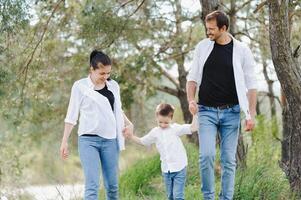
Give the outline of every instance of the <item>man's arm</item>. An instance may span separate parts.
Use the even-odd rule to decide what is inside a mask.
[[[245,131],[252,131],[254,129],[255,125],[256,108],[257,100],[257,90],[255,89],[249,89],[247,94],[249,103],[249,111],[252,119],[246,120],[245,127]]]
[[[187,81],[186,88],[187,94],[187,98],[189,105],[189,110],[193,116],[194,115],[197,113],[197,105],[195,100],[195,96],[197,85],[197,83],[193,81]]]
[[[254,119],[256,115],[256,111],[257,97],[257,90],[255,89],[249,89],[247,94],[249,103],[249,109],[251,117]]]

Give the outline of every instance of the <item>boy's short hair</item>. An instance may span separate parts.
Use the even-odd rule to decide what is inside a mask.
[[[172,105],[165,103],[160,103],[156,108],[156,115],[167,116],[171,117],[172,119],[174,112],[174,107]]]

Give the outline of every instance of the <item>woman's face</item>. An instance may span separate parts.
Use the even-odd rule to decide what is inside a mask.
[[[111,69],[111,65],[108,65],[100,67],[99,68],[94,70],[91,66],[91,75],[93,79],[96,83],[103,83],[110,77]]]

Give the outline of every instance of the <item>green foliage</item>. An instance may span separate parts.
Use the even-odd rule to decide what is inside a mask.
[[[22,28],[23,25],[27,23],[29,18],[28,13],[28,7],[29,9],[27,2],[22,0],[0,0],[0,34],[3,34],[4,32],[8,33],[12,33],[18,28]]]
[[[281,143],[274,136],[279,134],[274,132],[278,129],[278,123],[274,120],[269,121],[262,115],[257,117],[257,122],[256,129],[251,133],[252,141],[247,157],[247,168],[237,170],[235,193],[235,199],[241,199],[245,200],[252,199],[263,199],[267,200],[284,199],[293,199],[292,195],[290,192],[289,183],[284,174],[278,165],[281,153]]]
[[[161,170],[160,165],[160,160],[158,155],[154,156],[154,157],[139,161],[132,167],[123,174],[120,178],[120,191],[121,195],[139,195],[139,193],[141,193],[142,188],[150,182],[153,177],[159,174]]]
[[[253,199],[268,200],[277,200],[296,199],[290,191],[289,183],[284,174],[278,165],[278,161],[280,158],[280,142],[274,137],[277,124],[275,120],[266,120],[263,116],[259,116],[257,120],[257,126],[250,136],[251,142],[247,157],[247,167],[237,169],[234,199],[237,200],[249,200]],[[153,169],[153,160],[146,159],[140,161],[122,175],[120,187],[122,199],[165,199],[165,193],[164,184],[159,169],[150,172],[150,168]],[[189,200],[202,199],[202,195],[200,189],[199,166],[198,162],[199,156],[198,149],[194,144],[188,143],[184,140],[185,147],[187,152],[188,158],[187,179],[185,191],[185,199]],[[215,185],[216,189],[216,197],[217,199],[220,189],[220,177],[216,177],[216,181]],[[217,156],[217,164],[219,161],[219,156]],[[245,136],[248,141],[248,135]]]

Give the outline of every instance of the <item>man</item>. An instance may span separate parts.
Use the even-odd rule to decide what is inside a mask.
[[[202,185],[201,189],[205,200],[214,199],[215,194],[214,183],[214,163],[216,151],[216,135],[219,131],[221,141],[220,144],[222,175],[221,180],[221,192],[219,196],[221,200],[232,199],[234,192],[234,185],[236,165],[236,161],[235,156],[237,147],[240,121],[240,107],[246,115],[245,131],[252,131],[255,125],[256,105],[256,81],[254,69],[255,63],[252,53],[248,47],[234,38],[227,32],[229,24],[229,20],[225,13],[221,11],[214,11],[206,16],[205,21],[208,38],[198,43],[195,50],[192,66],[187,78],[187,83],[186,87],[190,113],[194,115],[198,112],[200,154],[200,170]],[[195,94],[198,87],[198,104],[195,100]]]

